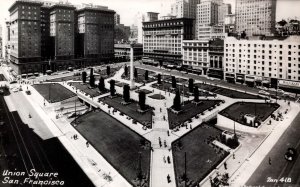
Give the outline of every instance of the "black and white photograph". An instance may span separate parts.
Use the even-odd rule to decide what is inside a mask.
[[[0,187],[213,187],[300,187],[300,0],[0,0]]]

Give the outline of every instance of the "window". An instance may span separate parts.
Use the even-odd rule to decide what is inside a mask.
[[[291,67],[291,63],[288,63],[288,67]]]
[[[291,45],[288,45],[288,48],[291,49]]]
[[[291,57],[288,57],[288,61],[291,61]]]
[[[278,45],[280,46],[281,49],[282,47],[282,45]]]

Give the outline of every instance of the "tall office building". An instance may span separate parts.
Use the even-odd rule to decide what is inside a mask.
[[[219,24],[223,25],[225,20],[226,16],[232,14],[231,9],[231,4],[226,4],[224,3],[218,6],[218,24]]]
[[[188,6],[188,0],[175,0],[177,1],[172,4],[171,5],[171,15],[176,17],[177,18],[189,17]]]
[[[275,27],[276,21],[275,23],[276,5],[276,0],[236,0],[236,26],[237,32],[241,33],[241,32],[245,31],[248,36],[257,35],[264,35],[268,36],[272,35],[275,31]]]

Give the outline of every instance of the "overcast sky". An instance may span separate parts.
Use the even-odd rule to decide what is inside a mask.
[[[144,13],[149,11],[162,13],[159,15],[165,15],[170,12],[170,7],[171,3],[176,0],[67,0],[73,4],[90,3],[90,2],[94,4],[107,6],[111,9],[115,10],[120,15],[121,19],[121,23],[126,25],[130,25],[134,23],[134,16],[139,12]],[[284,18],[296,18],[300,19],[300,0],[277,0],[277,5],[276,20],[278,21]],[[4,18],[8,17],[8,9],[12,4],[16,0],[0,0],[0,21],[3,26]],[[225,3],[231,3],[233,7],[233,12],[235,5],[235,0],[224,0]],[[55,1],[59,0],[52,0]]]

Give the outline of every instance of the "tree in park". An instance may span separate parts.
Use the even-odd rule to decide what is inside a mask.
[[[140,93],[139,91],[139,105],[141,110],[145,110],[146,106],[145,108],[146,105],[145,104],[146,99],[146,95],[145,92],[141,91]]]
[[[157,79],[157,84],[161,84],[161,74],[158,74]]]
[[[82,81],[84,84],[85,82],[86,84],[87,74],[84,70],[82,73]]]
[[[95,87],[95,80],[94,75],[91,75],[89,81],[89,83],[91,87]]]
[[[126,103],[128,103],[130,100],[130,89],[129,84],[128,86],[127,84],[123,86],[123,98]]]
[[[105,89],[105,82],[103,77],[100,77],[98,85],[99,91],[103,92]]]
[[[146,70],[145,73],[145,80],[147,81],[149,79],[148,76],[148,70]]]
[[[126,64],[124,68],[124,73],[127,78],[128,75],[128,66]]]
[[[137,78],[138,76],[137,70],[138,69],[134,68],[134,78]]]
[[[110,83],[110,92],[111,96],[114,96],[115,94],[115,90],[116,92],[115,87],[115,80],[111,80]]]
[[[173,109],[177,111],[179,111],[181,108],[181,102],[179,90],[177,88],[176,92],[173,102]]]
[[[110,71],[110,66],[107,66],[106,71],[107,75],[109,76],[111,72]]]
[[[175,76],[172,76],[172,88],[176,88],[176,80]]]
[[[189,86],[188,84],[189,92],[192,93],[193,91],[194,83],[194,79],[190,78],[189,81]]]
[[[197,86],[195,86],[194,89],[194,100],[195,102],[199,102],[199,90]]]

